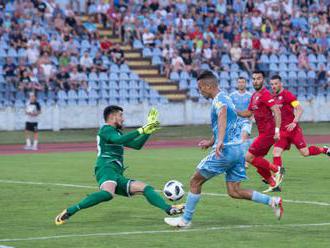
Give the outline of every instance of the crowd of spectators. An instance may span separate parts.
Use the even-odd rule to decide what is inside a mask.
[[[71,1],[69,5],[62,9],[54,0],[43,1],[39,0],[16,0],[14,1],[0,1],[0,51],[7,54],[1,58],[1,64],[4,78],[9,85],[21,91],[26,92],[33,91],[37,92],[42,91],[76,90],[81,89],[88,90],[88,74],[91,72],[107,72],[109,63],[113,62],[119,65],[125,62],[122,49],[118,45],[114,46],[106,37],[101,39],[99,33],[93,20],[88,20],[83,23],[77,13],[80,13],[80,1]],[[14,54],[10,54],[10,50],[14,51]],[[105,58],[108,62],[106,65]]]
[[[89,1],[86,11],[103,22],[105,27],[115,27],[113,31],[127,43],[131,43],[135,40],[140,40],[145,47],[159,47],[162,51],[162,57],[164,64],[164,72],[168,76],[170,71],[178,71],[183,70],[195,74],[201,63],[208,63],[214,70],[230,70],[226,66],[219,63],[221,55],[225,53],[230,54],[232,61],[236,62],[245,70],[251,72],[258,66],[260,54],[295,54],[299,59],[299,68],[306,70],[312,70],[307,55],[312,53],[328,55],[330,44],[330,0],[270,0],[266,1],[260,0],[217,0],[199,1],[195,0],[177,1],[135,0],[137,1],[115,1],[114,6],[110,6],[108,1]]]

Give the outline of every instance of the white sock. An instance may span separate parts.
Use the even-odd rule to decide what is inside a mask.
[[[38,140],[34,140],[33,145],[35,147],[39,146],[38,145]]]
[[[31,146],[31,141],[28,137],[28,139],[26,139],[26,146]]]

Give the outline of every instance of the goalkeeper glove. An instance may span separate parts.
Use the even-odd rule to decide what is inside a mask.
[[[153,107],[149,112],[148,116],[147,123],[152,123],[158,121],[158,111],[157,109]]]
[[[151,134],[160,129],[160,123],[159,121],[155,121],[157,122],[149,123],[147,124],[142,127],[138,128],[137,131],[141,134]]]

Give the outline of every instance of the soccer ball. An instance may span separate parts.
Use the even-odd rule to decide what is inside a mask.
[[[184,193],[183,184],[178,181],[174,180],[171,180],[167,182],[164,187],[163,192],[166,198],[170,200],[171,201],[177,201],[181,199],[184,195]]]

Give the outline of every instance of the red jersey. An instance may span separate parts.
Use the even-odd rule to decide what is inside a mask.
[[[275,105],[275,102],[271,94],[266,88],[262,88],[260,91],[253,93],[248,108],[248,110],[252,111],[255,119],[259,134],[270,135],[274,135],[275,131],[275,120],[272,112],[270,108]]]
[[[281,129],[282,131],[286,131],[286,126],[291,123],[292,123],[295,117],[294,114],[294,107],[292,107],[296,104],[293,102],[297,102],[297,100],[296,96],[289,91],[285,89],[278,94],[273,95],[275,102],[279,107],[281,111]],[[296,129],[299,125],[297,123]]]

